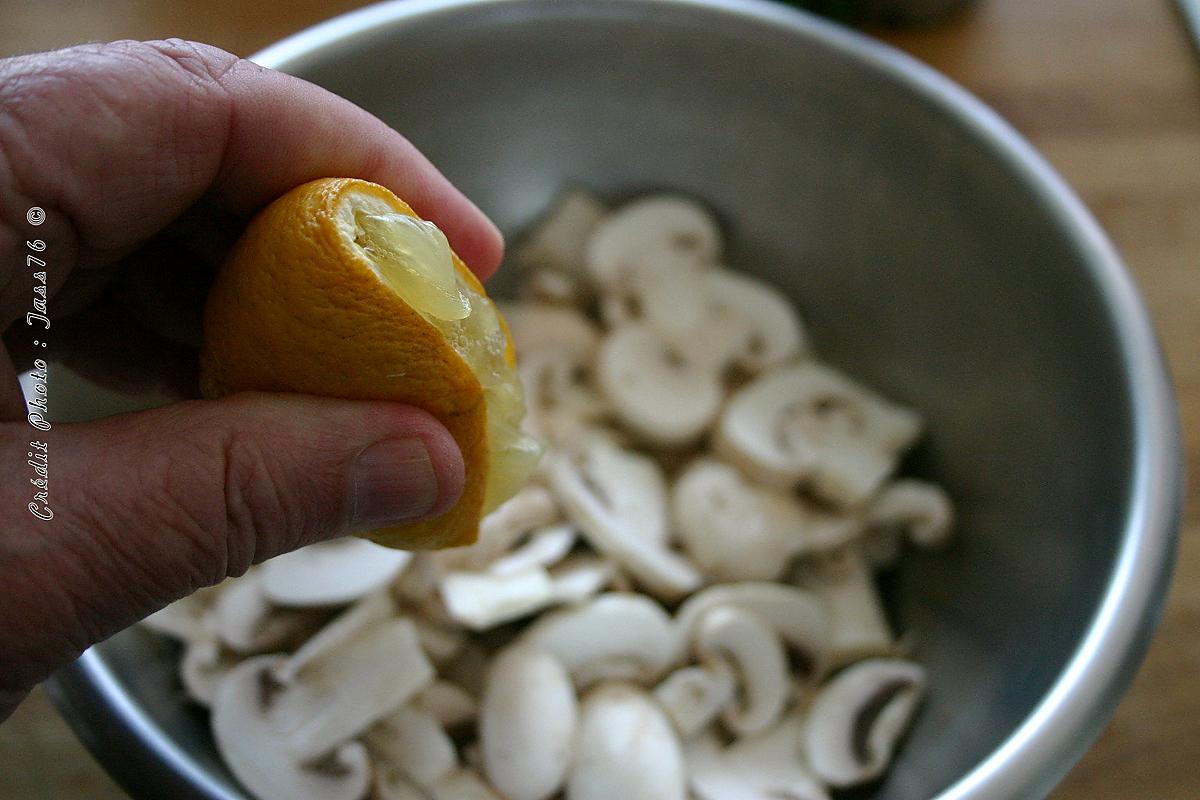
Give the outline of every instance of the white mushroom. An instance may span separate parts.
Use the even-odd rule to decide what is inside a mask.
[[[734,394],[717,424],[715,442],[717,451],[759,481],[784,488],[803,482],[824,498],[845,508],[864,502],[894,469],[899,453],[913,442],[920,431],[920,421],[912,412],[889,403],[826,366],[808,362],[769,371]]]
[[[206,619],[212,606],[226,584],[220,584],[216,586],[202,588],[168,605],[143,619],[140,623],[148,629],[186,643],[200,639],[207,638],[211,635],[210,624]]]
[[[431,661],[440,667],[457,656],[467,641],[467,633],[459,626],[418,614],[412,618],[422,648]]]
[[[514,345],[522,360],[538,352],[549,350],[557,351],[574,365],[590,365],[594,359],[600,340],[600,334],[595,325],[579,311],[572,308],[537,303],[504,304],[503,313]]]
[[[281,649],[318,626],[320,617],[307,610],[276,608],[269,602],[263,591],[261,569],[252,569],[241,577],[227,581],[224,588],[212,607],[211,626],[227,646],[238,654],[249,654]]]
[[[455,728],[475,720],[478,710],[478,704],[473,696],[456,683],[446,680],[435,680],[416,694],[412,701],[414,706],[429,712],[447,730]]]
[[[409,704],[397,708],[379,720],[363,733],[362,740],[377,761],[389,764],[399,770],[414,784],[424,787],[432,785],[449,774],[458,767],[458,756],[455,746],[436,717],[428,711]]]
[[[468,547],[449,549],[434,554],[440,570],[481,570],[506,553],[524,536],[531,531],[557,522],[560,518],[560,512],[552,495],[543,487],[529,484],[482,519],[477,543]],[[437,582],[439,575],[433,579]]]
[[[613,582],[616,575],[616,567],[610,560],[591,555],[579,554],[570,556],[549,569],[553,592],[556,602],[571,604],[580,603],[594,596]]]
[[[446,574],[441,583],[441,594],[447,610],[454,620],[474,630],[480,631],[526,616],[556,602],[553,587],[548,573],[543,567],[536,566],[505,574],[456,572]]]
[[[691,641],[700,618],[711,609],[728,606],[751,612],[772,627],[814,677],[822,673],[832,633],[828,612],[816,594],[794,587],[775,583],[745,582],[713,586],[695,594],[682,604],[676,612],[675,621],[677,647],[673,662],[681,659]]]
[[[568,778],[566,800],[686,800],[684,761],[680,743],[665,714],[646,694],[630,686],[616,684],[599,687],[583,700],[576,758]]]
[[[908,726],[924,691],[925,671],[914,663],[893,659],[871,659],[852,665],[835,676],[814,699],[806,721],[803,741],[809,763],[820,778],[834,787],[846,787],[860,784],[878,777],[888,765],[900,738]]]
[[[408,563],[412,557],[410,553],[384,547],[357,537],[344,537],[310,545],[268,560],[261,567],[263,592],[270,601],[285,606],[321,606],[346,604],[371,593],[391,582]]]
[[[709,575],[720,581],[759,580],[777,580],[782,576],[794,556],[806,549],[805,535],[811,517],[797,499],[787,494],[754,486],[746,482],[734,468],[716,461],[702,458],[691,464],[680,476],[673,487],[671,498],[672,514],[680,540],[692,560]],[[850,520],[844,527],[849,531],[857,531],[858,525]]]
[[[280,662],[273,677],[281,691],[275,708],[276,732],[285,738],[287,748],[298,760],[305,761],[321,756],[402,704],[434,678],[434,669],[422,651],[413,624],[408,620],[393,618],[367,626],[343,646],[320,654],[296,671]],[[286,682],[280,680],[279,675],[291,676]],[[354,675],[354,680],[346,680],[347,675]]]
[[[722,399],[720,375],[706,364],[687,361],[674,352],[663,338],[646,324],[631,322],[615,328],[602,341],[596,363],[596,380],[621,422],[641,437],[657,445],[671,447],[686,445],[701,435],[714,419]]]
[[[241,783],[259,800],[360,800],[369,788],[371,769],[365,746],[356,742],[342,743],[321,758],[309,760],[300,758],[289,747],[289,725],[279,716],[280,702],[287,692],[272,678],[272,672],[283,662],[279,656],[261,656],[242,661],[222,682],[214,700],[211,722],[215,742],[224,762]]]
[[[673,654],[675,635],[670,618],[657,603],[641,595],[611,593],[602,595],[582,606],[556,611],[544,616],[528,628],[522,638],[523,642],[545,649],[560,659],[581,688],[599,679],[655,680],[668,665]]]
[[[735,672],[724,659],[713,659],[704,664],[676,669],[654,688],[654,696],[667,713],[682,738],[690,738],[704,729],[734,700],[736,688]]]
[[[605,206],[591,194],[579,189],[571,189],[564,192],[518,244],[513,253],[514,261],[525,269],[537,268],[554,270],[573,276],[583,264],[586,243],[607,212]]]
[[[447,776],[430,788],[430,800],[505,800],[480,778],[474,770],[467,768],[462,768]]]
[[[914,544],[924,547],[936,547],[945,544],[948,540],[953,526],[953,508],[949,498],[943,489],[935,484],[912,479],[901,479],[886,485],[871,503],[867,513],[868,525],[875,528],[899,528],[907,531],[909,538]]]
[[[720,257],[721,237],[716,222],[705,208],[690,199],[676,195],[656,195],[630,202],[608,216],[595,230],[586,245],[585,262],[591,276],[601,286],[610,285],[632,272],[653,268],[666,260],[675,259],[702,265],[714,263]]]
[[[429,795],[422,789],[417,786],[400,770],[392,765],[384,763],[376,763],[372,787],[371,800],[429,800]]]
[[[707,272],[701,277],[712,306],[708,315],[717,319],[728,316],[743,321],[747,328],[742,349],[733,355],[737,364],[754,373],[778,365],[805,352],[808,346],[806,337],[793,303],[782,292],[765,282],[743,273],[725,269]]]
[[[187,642],[180,662],[180,676],[182,685],[190,698],[204,706],[210,706],[221,682],[238,663],[234,655],[222,647],[216,636],[211,633]]]
[[[829,617],[830,638],[827,651],[828,667],[843,665],[866,657],[892,654],[894,638],[883,608],[872,574],[861,554],[853,547],[836,554],[806,563],[797,573],[800,585],[821,600]]]
[[[590,370],[584,369],[560,350],[545,349],[521,358],[518,370],[524,393],[527,411],[524,428],[550,444],[557,444],[568,440],[604,416],[608,410],[607,403],[590,384]]]
[[[705,734],[688,742],[685,751],[691,788],[699,800],[828,800],[828,793],[800,761],[801,721],[799,714],[790,714],[771,730],[759,735],[740,739],[728,748],[723,748],[714,733]]]
[[[574,688],[562,662],[545,650],[517,644],[502,651],[493,663],[479,711],[479,738],[484,771],[491,784],[508,800],[546,800],[562,788],[573,756],[578,712]]]
[[[489,565],[488,570],[491,574],[503,576],[538,567],[550,567],[565,558],[576,542],[577,534],[574,527],[569,524],[556,524],[533,531],[525,542]]]
[[[766,730],[782,713],[789,695],[788,663],[780,637],[768,624],[750,612],[731,606],[720,606],[703,613],[697,624],[694,645],[700,659],[722,658],[729,661],[737,673],[741,700],[723,709],[722,720],[737,735],[752,735]]]
[[[285,682],[293,679],[299,671],[314,661],[346,646],[368,626],[388,619],[396,613],[395,603],[386,592],[377,592],[364,598],[329,622],[295,651],[276,675],[278,679]]]
[[[436,596],[439,582],[443,573],[440,559],[457,550],[432,552],[415,552],[405,571],[404,569],[392,585],[398,597],[416,606],[420,606]]]
[[[666,492],[656,466],[646,458],[619,450],[601,440],[593,440],[577,461],[563,453],[553,453],[546,457],[548,476],[552,486],[569,517],[597,551],[616,560],[638,583],[657,596],[668,600],[677,599],[696,589],[701,584],[701,576],[688,562],[665,545],[666,521]]]

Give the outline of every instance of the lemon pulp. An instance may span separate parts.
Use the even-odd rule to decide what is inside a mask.
[[[486,404],[489,470],[485,487],[484,514],[492,510],[512,496],[524,484],[540,456],[542,446],[520,428],[526,410],[522,388],[515,369],[504,358],[508,342],[494,304],[460,277],[452,259],[450,247],[443,233],[434,224],[397,212],[369,213],[355,213],[355,240],[367,255],[380,279],[441,333],[458,355],[465,361],[481,384]]]

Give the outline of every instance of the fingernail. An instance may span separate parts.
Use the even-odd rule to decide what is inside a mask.
[[[429,454],[423,441],[417,438],[398,438],[380,441],[368,447],[360,453],[353,467],[354,487],[354,510],[352,526],[358,531],[420,519],[428,514],[437,501],[439,493],[438,479]]]

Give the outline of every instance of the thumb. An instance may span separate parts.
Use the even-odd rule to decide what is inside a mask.
[[[6,465],[28,465],[0,485],[5,507],[19,512],[21,520],[0,530],[0,605],[11,623],[0,628],[0,676],[23,679],[25,689],[82,650],[191,590],[243,572],[253,563],[321,539],[441,514],[458,500],[464,481],[461,455],[452,437],[429,413],[392,403],[339,401],[300,395],[245,393],[214,401],[196,401],[84,423],[56,425],[44,434],[22,422],[0,425],[0,452]],[[37,463],[45,463],[45,502],[37,501],[38,475]]]

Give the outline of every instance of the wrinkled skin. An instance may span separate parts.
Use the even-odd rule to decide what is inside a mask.
[[[456,251],[485,279],[499,264],[503,245],[497,229],[401,136],[359,108],[304,81],[275,73],[209,46],[170,40],[89,45],[0,61],[0,322],[6,349],[0,353],[0,636],[0,721],[33,686],[87,647],[192,590],[244,572],[250,564],[307,543],[351,532],[364,522],[361,474],[353,466],[364,448],[385,440],[417,441],[420,463],[371,461],[371,486],[386,496],[386,517],[399,521],[437,514],[454,503],[463,483],[461,456],[446,431],[424,412],[397,404],[335,401],[297,395],[243,394],[217,401],[195,401],[195,362],[203,295],[218,260],[252,214],[274,197],[311,178],[354,175],[386,185],[443,228]],[[37,355],[111,386],[169,393],[182,401],[157,409],[39,431],[28,423],[17,377]],[[25,324],[33,299],[34,269],[26,266],[27,240],[44,239],[51,330]],[[45,522],[27,511],[36,471],[26,464],[32,440],[48,444],[49,502],[55,517]],[[46,209],[45,223],[35,228],[25,218],[32,205]]]

